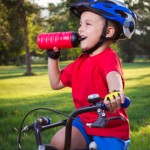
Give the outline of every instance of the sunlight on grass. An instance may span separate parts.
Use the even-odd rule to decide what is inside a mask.
[[[47,73],[47,64],[39,64],[37,65],[33,65],[33,71],[36,75],[28,77],[23,75],[25,71],[25,66],[18,67],[12,66],[0,66],[0,114],[1,118],[0,125],[0,142],[4,144],[2,144],[1,149],[5,149],[7,145],[7,150],[12,150],[17,148],[16,140],[17,138],[17,131],[14,129],[18,129],[22,119],[26,113],[35,108],[44,107],[59,110],[64,113],[70,114],[74,107],[72,102],[71,89],[67,88],[57,91],[50,88],[49,81]],[[136,63],[132,64],[123,64],[125,79],[126,79],[125,90],[126,95],[130,97],[131,101],[131,106],[127,109],[128,115],[130,119],[131,133],[131,141],[130,150],[146,150],[150,149],[150,108],[149,110],[150,102],[150,67],[150,63]],[[41,110],[32,113],[26,120],[25,124],[31,124],[38,117],[43,115],[50,116],[53,122],[60,120],[65,117],[51,112]],[[23,149],[35,149],[35,143],[34,134],[30,133],[23,135]],[[58,130],[56,129],[52,131],[47,131],[43,136],[45,142],[49,143],[51,136]],[[68,62],[61,62],[61,67],[65,67]],[[26,144],[30,142],[30,145]]]
[[[146,126],[148,127],[141,127],[139,130],[139,132],[131,132],[131,140],[130,149],[133,150],[149,150],[150,146],[150,125]]]

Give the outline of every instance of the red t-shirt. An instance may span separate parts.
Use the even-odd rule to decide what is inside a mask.
[[[115,51],[114,51],[110,48],[108,48],[101,53],[100,53],[94,56],[90,56],[87,54],[83,54],[79,57],[76,60],[61,71],[61,80],[64,85],[72,88],[72,95],[75,107],[78,109],[79,108],[90,105],[87,99],[90,94],[99,94],[103,99],[108,92],[109,92],[107,83],[106,78],[107,74],[112,71],[116,71],[122,76],[123,84],[124,84],[123,72],[122,71],[122,66],[118,57]],[[87,134],[92,135],[102,136],[113,137],[119,138],[125,140],[129,139],[129,123],[128,118],[126,112],[126,110],[121,108],[122,109],[118,109],[115,113],[106,112],[107,116],[107,118],[115,116],[122,116],[126,119],[125,120],[124,122],[120,120],[111,121],[106,127],[102,128],[90,128],[85,126],[85,127]],[[80,115],[82,122],[86,123],[90,123],[95,121],[98,117],[97,112],[91,112]]]

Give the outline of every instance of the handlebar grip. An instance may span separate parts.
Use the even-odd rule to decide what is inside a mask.
[[[128,108],[130,105],[130,98],[125,96],[125,101],[122,105],[121,103],[121,108]],[[104,103],[103,104],[103,109],[108,111],[108,109]]]
[[[121,105],[122,108],[128,108],[130,105],[130,98],[125,96],[125,102],[122,104]]]

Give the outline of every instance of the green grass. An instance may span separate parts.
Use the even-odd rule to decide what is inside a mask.
[[[130,150],[149,150],[150,148],[150,108],[149,110],[150,102],[150,63],[146,63],[142,62],[143,63],[125,64],[124,63],[124,68],[126,83],[126,93],[131,99],[131,105],[129,109],[128,110],[128,115],[130,120],[131,132],[131,141]]]
[[[2,150],[6,149],[11,150],[17,149],[17,138],[18,134],[16,130],[17,128],[18,130],[22,120],[26,113],[35,108],[42,107],[46,107],[51,108],[56,110],[60,110],[65,113],[68,114],[74,109],[71,98],[71,89],[67,88],[57,91],[52,90],[49,85],[49,82],[47,72],[47,64],[40,64],[32,66],[34,74],[36,75],[28,77],[23,75],[25,71],[25,66],[18,67],[12,66],[1,66],[0,69],[0,144],[0,149]],[[126,85],[125,92],[131,99],[131,105],[128,110],[128,114],[130,119],[131,131],[131,141],[130,150],[150,150],[150,86],[150,62],[141,62],[139,63],[135,63],[123,64],[124,72],[126,81]],[[40,110],[42,111],[33,112],[26,120],[24,125],[31,124],[37,117],[45,115],[51,117],[53,123],[54,122],[63,119],[64,117],[53,113],[48,111],[44,111]],[[22,135],[22,149],[25,150],[36,149],[36,145],[34,135],[32,132],[30,132]],[[50,137],[58,130],[57,128],[52,131],[50,129],[49,131],[41,133],[45,143],[50,143]],[[64,67],[68,62],[62,62],[60,67]]]

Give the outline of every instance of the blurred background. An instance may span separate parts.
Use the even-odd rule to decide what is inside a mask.
[[[70,4],[74,0],[54,0],[56,1],[48,0],[0,0],[0,65],[11,65],[9,64],[19,65],[26,64],[27,66],[26,74],[29,75],[31,74],[31,66],[32,62],[46,59],[45,52],[41,52],[37,47],[36,42],[37,35],[44,32],[69,31],[77,31],[79,21],[77,18],[70,14],[68,9]],[[139,57],[146,60],[150,60],[150,41],[149,43],[150,35],[150,16],[149,18],[150,10],[150,4],[149,0],[142,0],[144,1],[136,0],[129,0],[124,2],[137,14],[138,18],[136,29],[136,31],[132,39],[121,42],[114,45],[121,58],[123,62],[133,62]],[[63,51],[61,56],[61,60],[70,60],[74,59],[81,53],[80,49],[73,50],[71,49],[67,51]]]

